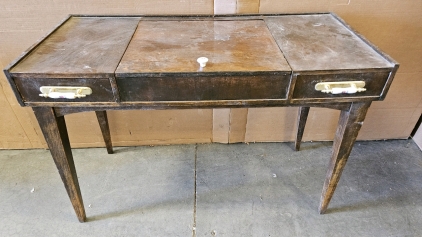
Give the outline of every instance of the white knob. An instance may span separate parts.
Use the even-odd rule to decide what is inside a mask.
[[[205,67],[207,62],[208,62],[208,58],[206,57],[199,57],[197,60],[197,61],[200,65],[200,67]]]

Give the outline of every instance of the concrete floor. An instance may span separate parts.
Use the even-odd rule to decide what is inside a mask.
[[[301,152],[293,152],[289,143],[221,144],[126,147],[115,148],[116,154],[107,155],[105,149],[73,149],[75,161],[88,220],[85,224],[78,222],[48,150],[0,150],[0,236],[422,236],[422,153],[412,140],[395,140],[356,143],[326,215],[318,215],[319,199],[331,150],[331,142],[303,143]]]

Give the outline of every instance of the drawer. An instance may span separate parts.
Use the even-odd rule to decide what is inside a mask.
[[[273,74],[275,75],[241,76],[225,76],[177,77],[136,77],[116,78],[117,82],[121,101],[187,101],[210,100],[229,100],[262,99],[286,99],[288,86],[290,81],[290,75],[286,74]]]
[[[297,77],[293,94],[293,99],[321,98],[340,98],[355,97],[376,96],[380,96],[386,83],[390,73],[389,71],[384,71],[382,72],[352,73],[319,74],[315,75],[305,74],[299,74]],[[315,87],[316,84],[322,82],[343,82],[345,81],[361,81],[365,82],[366,91],[358,92],[351,94],[346,93],[336,94],[326,93],[316,90]]]
[[[24,102],[93,102],[114,102],[115,100],[109,78],[77,78],[79,79],[71,78],[14,78],[14,81]],[[88,87],[92,89],[92,94],[86,96],[86,97],[71,99],[67,99],[59,98],[55,99],[51,98],[47,98],[40,96],[41,92],[40,91],[40,86],[57,86]]]

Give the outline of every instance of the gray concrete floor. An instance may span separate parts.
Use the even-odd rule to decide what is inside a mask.
[[[411,140],[395,140],[356,143],[326,215],[318,215],[319,199],[331,150],[331,142],[303,143],[301,152],[293,152],[290,143],[216,144],[128,147],[115,148],[116,154],[108,155],[104,148],[73,149],[75,162],[88,219],[86,223],[78,222],[48,150],[0,150],[0,236],[422,236],[422,153]]]

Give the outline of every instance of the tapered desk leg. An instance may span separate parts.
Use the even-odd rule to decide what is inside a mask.
[[[77,216],[80,222],[84,222],[86,218],[83,202],[78,181],[70,145],[65,122],[64,116],[56,117],[53,108],[45,107],[34,107],[33,110],[40,126],[53,158],[67,192]]]
[[[321,197],[321,200],[319,210],[320,214],[324,214],[332,197],[351,151],[359,131],[362,125],[368,109],[371,103],[372,102],[362,102],[360,103],[352,103],[348,111],[341,111],[340,117],[335,136],[333,146],[332,156],[329,165]]]
[[[310,107],[300,107],[299,110],[298,115],[298,119],[297,132],[295,142],[295,150],[298,151],[299,151],[303,135],[307,119],[309,112]]]
[[[113,150],[112,145],[110,131],[108,122],[107,115],[106,111],[95,111],[103,137],[106,147],[108,154],[113,154]]]

